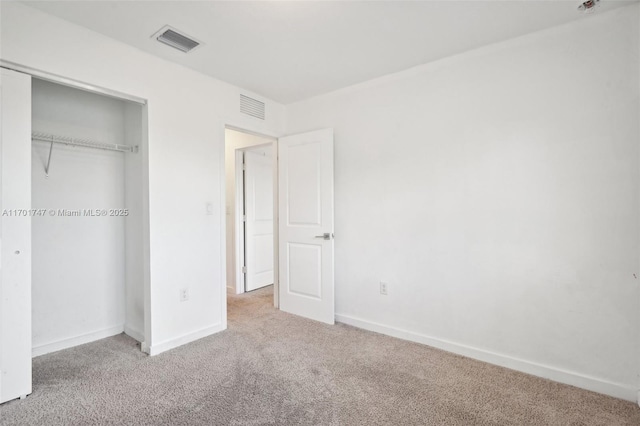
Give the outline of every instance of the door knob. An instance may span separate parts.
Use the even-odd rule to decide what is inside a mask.
[[[330,240],[335,237],[333,233],[325,233],[322,235],[318,235],[314,237],[317,238],[321,238],[325,240]]]

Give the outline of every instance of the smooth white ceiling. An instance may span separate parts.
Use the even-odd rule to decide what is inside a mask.
[[[478,47],[571,21],[591,17],[576,10],[581,0],[442,1],[317,2],[111,1],[61,1],[27,2],[32,6],[146,51],[285,104],[311,97]],[[157,42],[150,36],[168,24],[205,43],[202,47],[185,54]],[[630,1],[602,0],[597,15],[615,7],[628,5]]]

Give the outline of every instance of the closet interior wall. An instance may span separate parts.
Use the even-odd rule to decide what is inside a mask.
[[[140,341],[144,335],[143,272],[142,161],[140,153],[127,153],[91,148],[54,144],[51,155],[49,175],[44,174],[51,144],[35,140],[32,144],[32,207],[46,212],[32,218],[32,282],[33,356],[39,355],[125,332]],[[33,78],[32,95],[32,130],[58,136],[86,139],[105,143],[136,146],[141,143],[143,106]],[[106,210],[107,216],[91,215]]]

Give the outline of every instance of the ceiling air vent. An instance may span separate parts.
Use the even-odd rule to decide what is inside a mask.
[[[240,112],[263,120],[265,119],[265,103],[241,94],[240,97]]]
[[[191,51],[202,44],[201,43],[173,28],[169,26],[165,26],[151,37],[162,43],[186,53]]]
[[[587,0],[585,1],[579,5],[578,10],[586,13],[590,13],[594,11],[599,5],[600,0]]]

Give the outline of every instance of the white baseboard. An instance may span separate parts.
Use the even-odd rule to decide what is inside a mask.
[[[149,346],[147,353],[152,356],[157,355],[161,353],[177,347],[200,339],[219,332],[225,330],[227,325],[220,323],[190,333],[155,344]]]
[[[144,333],[132,328],[125,324],[124,329],[124,333],[139,342],[143,342],[144,340]]]
[[[125,330],[124,325],[119,325],[89,333],[53,342],[32,347],[32,357],[35,357],[49,353],[69,348],[119,334]]]
[[[509,356],[417,333],[388,326],[342,314],[336,314],[335,319],[339,322],[367,330],[414,342],[423,344],[468,357],[492,364],[504,367],[562,383],[626,400],[640,403],[640,393],[637,388],[625,384],[612,382],[578,373]]]

